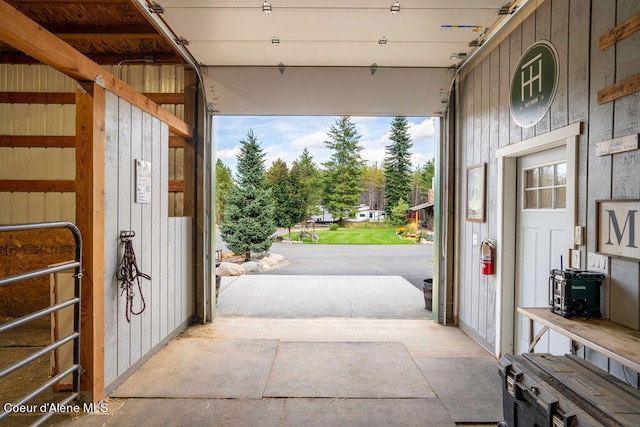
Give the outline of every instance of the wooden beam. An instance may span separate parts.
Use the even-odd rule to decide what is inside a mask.
[[[20,2],[25,3],[53,3],[57,5],[66,4],[115,4],[128,3],[132,0],[19,0]]]
[[[0,147],[13,147],[36,148],[75,148],[75,136],[57,136],[25,135],[0,135]]]
[[[134,40],[157,39],[162,39],[162,36],[150,25],[145,26],[135,25],[105,26],[95,26],[82,25],[77,27],[61,26],[48,26],[47,30],[63,40],[112,40],[129,39]]]
[[[154,102],[158,104],[172,104],[177,105],[184,104],[185,100],[184,93],[145,93],[144,95],[150,99]]]
[[[622,81],[598,91],[598,104],[603,104],[636,92],[640,91],[640,74],[636,74],[636,75],[628,78]]]
[[[183,191],[184,195],[183,200],[183,216],[194,217],[197,208],[196,203],[196,163],[197,159],[196,152],[197,143],[193,137],[190,141],[185,141],[183,152],[183,173],[184,187]],[[185,101],[184,116],[186,120],[192,123],[196,122],[197,111],[195,105],[197,97],[196,89],[197,75],[191,70],[185,70],[184,76],[185,84]]]
[[[148,55],[152,55],[156,62],[161,62],[165,65],[185,64],[185,61],[176,54],[172,52],[159,52],[155,51],[147,52],[134,52],[130,51],[122,54],[86,54],[86,57],[98,64],[107,65],[115,65],[123,61],[139,61]],[[0,63],[7,64],[40,64],[41,62],[22,52],[15,51],[13,52],[4,52],[0,53]]]
[[[0,180],[0,191],[11,192],[75,192],[75,180]]]
[[[88,81],[97,82],[101,86],[168,124],[169,128],[173,133],[190,138],[192,134],[191,127],[113,75],[60,39],[3,1],[0,1],[0,40],[69,76],[78,81]]]
[[[0,92],[0,103],[23,104],[75,104],[75,93],[62,93],[40,92]]]
[[[83,240],[82,252],[84,273],[82,280],[81,314],[81,363],[85,371],[81,378],[81,388],[85,395],[84,399],[97,404],[104,399],[104,253],[105,149],[106,142],[105,127],[106,90],[95,83],[88,82],[76,90],[76,133],[77,137],[76,152],[76,223],[81,232]]]
[[[183,138],[176,136],[169,136],[169,148],[184,148],[185,144],[185,142]]]
[[[640,30],[640,13],[638,13],[621,24],[602,34],[599,40],[599,46],[602,51],[639,30]]]
[[[184,192],[185,185],[183,181],[174,180],[170,180],[168,184],[168,188],[169,192]]]
[[[35,92],[0,92],[0,103],[27,104],[75,104],[75,93]],[[147,93],[141,94],[157,104],[184,104],[184,93]]]

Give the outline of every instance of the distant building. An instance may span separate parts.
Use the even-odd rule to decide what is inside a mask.
[[[353,218],[346,219],[349,221],[356,222],[383,222],[385,219],[385,210],[371,210],[369,205],[362,204],[357,207],[358,211]]]
[[[345,218],[346,221],[355,222],[383,222],[385,219],[385,210],[371,210],[368,205],[361,204],[357,208],[356,214],[351,218]],[[331,223],[336,222],[339,220],[333,217],[323,206],[318,206],[320,213],[311,217],[311,221],[319,223]]]

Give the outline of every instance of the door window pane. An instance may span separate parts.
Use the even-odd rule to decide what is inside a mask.
[[[567,167],[566,163],[558,163],[529,169],[524,171],[524,198],[523,209],[562,209],[566,208],[566,193]]]

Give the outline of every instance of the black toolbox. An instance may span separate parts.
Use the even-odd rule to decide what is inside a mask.
[[[571,355],[559,356],[526,353],[520,356],[506,355],[499,361],[498,367],[502,380],[503,408],[504,424],[511,426],[640,426],[640,391],[624,383],[620,380],[580,358]]]

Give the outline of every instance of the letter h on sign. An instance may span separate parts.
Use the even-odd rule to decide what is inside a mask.
[[[534,96],[533,92],[534,84],[537,80],[538,86],[536,94],[542,93],[542,54],[540,53],[521,67],[521,78],[522,82],[521,89],[521,99],[524,103],[525,97],[525,90],[528,86],[529,91],[528,98],[532,98]],[[528,80],[527,77],[527,71],[528,73]]]

